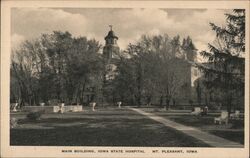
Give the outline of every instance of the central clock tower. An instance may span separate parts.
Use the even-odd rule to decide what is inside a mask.
[[[104,100],[103,101],[107,103],[114,103],[114,98],[115,96],[112,83],[115,78],[117,74],[116,70],[117,68],[116,64],[117,58],[116,58],[120,51],[120,49],[118,45],[117,44],[118,37],[117,37],[112,29],[112,25],[110,25],[110,30],[105,38],[105,45],[103,48],[103,55],[105,66],[104,76],[103,93]]]
[[[115,61],[116,59],[114,57],[119,54],[120,49],[118,45],[117,44],[118,37],[117,37],[112,29],[112,25],[110,25],[110,30],[107,35],[104,39],[105,39],[105,45],[103,49],[103,56],[105,63],[105,80],[108,81],[113,80],[115,78],[116,74],[115,72],[116,68]]]
[[[105,39],[105,45],[103,49],[103,55],[106,60],[108,63],[111,62],[112,58],[114,58],[114,55],[119,53],[120,49],[118,45],[117,44],[118,37],[117,37],[112,29],[112,25],[110,25],[110,31],[109,31],[107,36],[103,39]]]

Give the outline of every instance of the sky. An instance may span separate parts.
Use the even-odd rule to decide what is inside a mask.
[[[104,45],[104,38],[107,34],[110,28],[108,26],[113,24],[113,30],[119,38],[118,43],[121,49],[125,49],[128,44],[136,42],[143,34],[154,35],[163,34],[167,34],[171,37],[178,35],[182,38],[189,36],[192,38],[194,44],[199,51],[206,50],[207,48],[207,44],[213,42],[215,38],[215,34],[211,29],[208,22],[212,22],[220,26],[225,26],[225,15],[223,14],[230,12],[230,10],[214,9],[184,9],[146,8],[132,8],[124,9],[117,8],[113,9],[107,8],[30,8],[13,8],[11,12],[11,27],[12,47],[17,48],[25,40],[33,39],[38,37],[43,33],[51,33],[54,31],[69,31],[74,37],[85,36],[89,38],[89,39],[94,38],[99,41]]]

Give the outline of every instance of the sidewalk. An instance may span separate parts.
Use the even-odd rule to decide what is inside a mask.
[[[245,147],[241,144],[231,141],[225,139],[208,133],[200,130],[196,128],[188,126],[183,125],[170,120],[150,113],[145,112],[139,109],[132,108],[128,108],[130,109],[148,117],[167,126],[182,132],[186,134],[202,141],[214,147],[220,147],[237,148],[241,148]]]

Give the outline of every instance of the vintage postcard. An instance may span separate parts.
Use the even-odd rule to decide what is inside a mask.
[[[7,0],[1,2],[1,157],[119,157],[159,157],[240,158],[249,158],[249,1],[67,1],[47,1],[31,0],[23,1]]]

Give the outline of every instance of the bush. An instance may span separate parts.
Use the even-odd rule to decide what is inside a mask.
[[[48,101],[48,105],[52,106],[55,105],[59,104],[61,101],[57,99],[52,99]]]
[[[26,116],[28,119],[33,121],[40,120],[41,117],[44,112],[45,111],[39,111],[35,112],[31,112],[26,115]]]
[[[17,121],[18,123],[18,119],[14,118],[11,118],[10,121],[10,127],[11,129],[17,127],[18,125]]]

